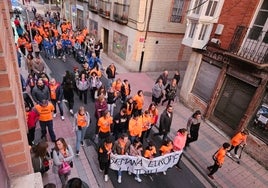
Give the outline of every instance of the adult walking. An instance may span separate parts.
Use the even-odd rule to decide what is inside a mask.
[[[32,93],[32,97],[35,103],[39,104],[42,103],[43,100],[50,100],[50,93],[49,89],[44,83],[42,79],[38,79],[36,86],[33,88]]]
[[[166,86],[168,82],[168,71],[166,70],[157,78],[156,83],[161,79],[164,86]]]
[[[83,106],[80,106],[78,112],[74,114],[73,128],[76,133],[76,155],[79,155],[80,147],[80,146],[84,146],[84,139],[86,131],[90,123],[90,116],[88,112],[87,112]]]
[[[167,105],[166,109],[163,111],[160,117],[159,133],[155,133],[154,136],[161,135],[163,135],[163,140],[166,140],[167,138],[167,136],[170,131],[170,129],[173,117],[173,107],[171,105]]]
[[[116,140],[113,146],[113,149],[112,150],[114,154],[123,155],[129,154],[130,150],[130,147],[131,143],[129,139],[128,140],[128,135],[125,133],[124,133],[117,139],[119,140]],[[119,168],[118,173],[118,183],[121,183],[122,181],[122,172]]]
[[[56,136],[54,132],[53,125],[53,118],[52,114],[54,111],[54,107],[52,103],[51,103],[47,100],[41,100],[43,101],[39,104],[35,105],[35,108],[36,110],[39,114],[39,121],[41,129],[41,139],[46,138],[46,134],[47,132],[46,128],[48,128],[49,134],[52,142],[55,142],[56,140]]]
[[[102,143],[98,150],[98,155],[99,167],[101,172],[104,171],[104,179],[106,183],[109,179],[108,174],[110,163],[110,157],[112,150],[112,145],[113,147],[112,141],[110,137],[107,137],[104,142],[105,143]]]
[[[65,188],[66,184],[68,180],[68,176],[70,175],[70,169],[68,172],[64,173],[60,170],[64,165],[66,166],[70,165],[68,166],[72,165],[72,162],[74,155],[73,151],[71,146],[66,143],[65,139],[61,137],[56,140],[55,147],[53,151],[53,152],[54,172],[58,173],[60,179],[62,184],[62,187]]]
[[[84,99],[84,104],[87,104],[87,94],[89,86],[90,86],[88,78],[86,78],[86,76],[83,72],[80,77],[76,82],[76,85],[79,91],[79,99],[82,100],[82,95]]]
[[[110,136],[113,124],[113,119],[110,115],[110,113],[107,109],[103,114],[102,117],[100,117],[97,123],[98,129],[98,134],[99,140],[100,142],[98,143],[102,143],[106,138]]]
[[[126,133],[128,129],[128,119],[127,112],[125,108],[121,108],[119,112],[114,116],[113,121],[113,135],[115,138],[116,141],[122,133]]]
[[[107,87],[109,89],[114,81],[115,79],[116,72],[116,68],[114,64],[113,63],[111,64],[107,67],[106,72],[108,80]]]
[[[185,147],[187,136],[187,129],[183,128],[178,130],[176,135],[173,141],[173,150],[176,151],[182,151],[183,153],[183,148]],[[182,156],[182,152],[176,165],[176,166],[179,170],[180,168],[181,170],[180,163]]]
[[[144,97],[142,89],[141,91],[140,89],[134,97],[133,96],[133,100],[135,103],[134,111],[133,114],[136,110],[140,116],[141,114],[142,116],[142,111],[144,103]]]
[[[133,145],[134,140],[138,138],[139,139],[141,138],[142,132],[142,128],[143,124],[142,119],[136,111],[133,115],[133,117],[129,120],[128,129],[130,140]]]
[[[54,112],[53,117],[56,117],[57,112],[56,108],[57,104],[60,111],[61,120],[63,121],[65,119],[63,113],[63,101],[62,103],[63,97],[63,90],[61,86],[61,84],[56,82],[55,78],[51,78],[49,85],[50,93],[50,98],[52,103],[54,107]]]
[[[249,131],[248,130],[244,130],[238,133],[231,139],[230,144],[231,142],[231,146],[230,150],[228,150],[227,154],[230,158],[231,154],[229,153],[234,149],[235,156],[238,160],[239,156],[238,157],[237,152],[240,146],[244,144],[246,144],[246,140],[248,135],[249,135]]]
[[[63,89],[63,93],[64,97],[67,101],[68,103],[68,107],[71,114],[73,115],[74,98],[74,91],[73,91],[75,84],[75,80],[73,75],[68,71],[66,71],[65,76],[63,78],[62,85]]]
[[[35,173],[40,172],[42,175],[49,170],[49,166],[50,162],[49,163],[50,158],[48,154],[48,143],[46,142],[40,142],[35,146],[31,148],[31,158],[33,166],[33,169]]]
[[[188,148],[190,143],[198,140],[199,130],[201,123],[201,112],[202,111],[198,110],[196,111],[195,111],[193,115],[188,119],[187,125],[188,137],[187,137],[185,149],[186,149],[187,146]]]
[[[177,90],[177,81],[174,79],[172,79],[171,83],[169,83],[165,89],[165,98],[162,102],[162,104],[163,106],[165,102],[168,101],[168,105],[172,103],[170,102],[173,101],[173,103],[176,96]]]
[[[220,149],[215,153],[213,157],[214,159],[214,165],[207,167],[207,169],[211,172],[207,175],[212,179],[214,179],[213,174],[220,168],[221,168],[224,162],[225,156],[227,152],[230,148],[230,144],[228,143],[224,143]]]
[[[124,79],[122,83],[121,90],[121,102],[124,103],[126,102],[128,96],[130,96],[131,91],[131,87],[129,81],[126,79]]]
[[[164,87],[162,79],[159,79],[155,85],[153,86],[152,91],[152,102],[154,102],[157,106],[160,103],[165,93],[165,85]]]

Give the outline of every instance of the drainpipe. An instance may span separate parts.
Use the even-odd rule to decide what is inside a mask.
[[[151,17],[153,4],[154,2],[154,0],[151,0],[151,2],[149,12],[147,23],[146,29],[145,31],[145,35],[144,39],[143,46],[141,54],[139,69],[139,72],[143,71],[142,70],[143,61],[145,50],[145,45],[147,38],[147,36],[149,28]]]

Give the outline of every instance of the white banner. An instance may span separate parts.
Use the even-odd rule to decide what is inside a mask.
[[[139,156],[138,157],[126,155],[115,155],[111,154],[111,161],[110,168],[117,171],[120,169],[122,171],[129,171],[134,174],[147,174],[161,172],[165,171],[169,168],[173,167],[177,163],[182,152],[183,151],[178,151],[154,158],[150,160],[146,158]]]

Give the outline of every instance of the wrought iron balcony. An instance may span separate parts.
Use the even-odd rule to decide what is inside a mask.
[[[267,64],[268,62],[268,32],[266,31],[262,31],[262,28],[258,27],[248,28],[244,26],[237,26],[237,27],[234,34],[228,49],[229,53],[233,54],[257,64]]]
[[[107,1],[103,0],[99,0],[98,3],[98,11],[99,15],[105,18],[109,19],[110,17],[111,6],[111,2],[109,2],[106,0]]]
[[[116,2],[114,4],[114,8],[113,17],[115,21],[121,24],[127,24],[128,22],[128,21],[129,5],[125,4],[121,4]]]
[[[88,3],[88,9],[93,12],[96,13],[98,12],[98,5],[97,0],[89,0]]]

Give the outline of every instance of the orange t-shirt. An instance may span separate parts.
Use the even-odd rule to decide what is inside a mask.
[[[138,110],[142,110],[144,103],[144,97],[143,96],[139,96],[137,93],[133,98],[133,99],[137,104],[137,108]]]
[[[145,115],[144,113],[142,116],[142,131],[147,131],[148,130],[150,125],[151,125],[151,119],[150,115]]]
[[[141,137],[142,131],[142,120],[139,116],[138,119],[134,120],[136,119],[132,118],[129,121],[129,132],[130,136],[136,136]]]
[[[104,118],[106,117],[101,117],[100,119],[99,117],[98,124],[99,128],[99,132],[106,133],[111,131],[111,124],[113,123],[113,119],[112,117]]]
[[[49,85],[50,91],[50,95],[51,99],[54,99],[55,101],[56,97],[56,90],[58,86],[58,84],[53,85],[51,84]]]
[[[86,114],[82,115],[81,116],[78,112],[77,117],[77,125],[81,127],[85,127],[87,124],[87,120],[86,122],[87,117],[86,119]]]
[[[54,106],[49,102],[47,106],[42,106],[38,104],[35,107],[37,111],[39,114],[39,120],[42,121],[49,121],[53,119],[52,113],[54,110]]]
[[[245,141],[247,137],[247,135],[243,135],[241,132],[237,134],[231,139],[231,143],[233,146],[237,146],[243,142],[245,142]]]
[[[170,153],[173,148],[172,144],[169,145],[165,146],[167,145],[162,145],[159,150],[163,153],[160,154],[163,155]]]

